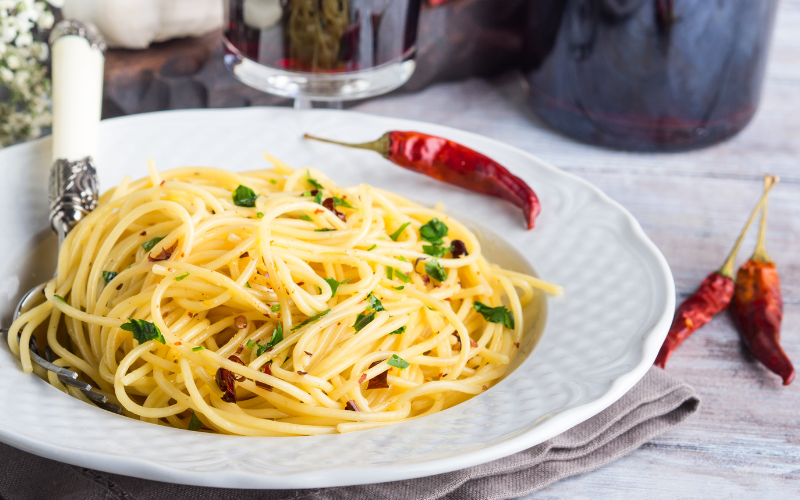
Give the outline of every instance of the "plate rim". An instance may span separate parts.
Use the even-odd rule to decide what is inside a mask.
[[[650,271],[660,276],[666,300],[657,319],[649,331],[641,333],[642,345],[639,362],[629,371],[612,380],[607,389],[597,398],[570,408],[558,410],[560,418],[549,418],[537,424],[532,423],[526,430],[501,442],[473,451],[445,458],[399,465],[375,465],[366,469],[370,474],[364,475],[365,467],[343,467],[323,468],[272,476],[260,476],[253,482],[254,473],[240,470],[227,470],[210,473],[199,470],[168,468],[131,455],[117,456],[52,444],[16,433],[0,425],[0,441],[25,451],[47,458],[75,465],[157,481],[200,486],[231,488],[259,488],[284,489],[334,487],[377,483],[424,477],[450,472],[478,465],[502,458],[539,444],[583,422],[602,411],[618,400],[644,376],[654,361],[671,323],[675,306],[675,288],[673,276],[666,259],[632,214],[598,187],[577,175],[564,171],[526,151],[496,139],[453,127],[417,120],[370,114],[347,110],[316,109],[299,111],[304,114],[324,114],[353,116],[413,124],[448,131],[518,154],[538,168],[581,185],[622,215],[636,241],[646,249],[656,265]],[[173,110],[137,114],[103,120],[100,131],[121,121],[151,120],[166,113],[172,115],[257,113],[262,112],[294,114],[299,112],[290,108],[262,107]],[[34,148],[51,138],[44,137],[0,150],[0,156],[25,148]],[[127,472],[119,472],[121,466],[127,466]]]

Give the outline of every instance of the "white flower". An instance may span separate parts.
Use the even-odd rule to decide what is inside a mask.
[[[7,43],[13,42],[17,35],[17,28],[10,25],[4,25],[0,27],[0,41]]]
[[[0,43],[0,56],[1,56],[7,52],[7,46],[5,43],[1,42]]]
[[[19,68],[21,64],[19,59],[16,55],[12,54],[6,58],[6,65],[7,65],[9,69],[14,70],[19,69]]]
[[[32,35],[28,32],[19,34],[17,37],[15,43],[19,47],[26,47],[30,45],[33,41]]]
[[[49,50],[47,44],[42,42],[37,42],[32,45],[31,50],[31,55],[41,61],[46,61],[49,55]]]
[[[40,29],[46,30],[52,27],[54,23],[54,17],[52,13],[46,10],[38,19],[37,24]]]
[[[7,83],[11,82],[14,78],[14,73],[9,69],[4,67],[0,67],[0,78],[1,80]]]
[[[52,6],[58,8],[60,8],[64,6],[65,0],[47,0],[47,4],[48,3]]]

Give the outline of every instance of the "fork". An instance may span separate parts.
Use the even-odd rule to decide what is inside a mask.
[[[98,200],[97,172],[91,154],[96,147],[97,126],[100,113],[99,104],[101,93],[94,95],[98,91],[95,78],[102,80],[102,61],[106,46],[102,37],[91,24],[65,19],[54,27],[50,37],[53,65],[53,100],[54,104],[53,143],[53,156],[55,161],[50,172],[49,193],[50,208],[49,219],[52,229],[57,233],[59,248],[69,231],[96,207]],[[121,407],[108,402],[107,397],[94,391],[90,384],[80,381],[76,372],[53,364],[52,350],[47,346],[45,350],[46,359],[41,356],[36,345],[36,338],[32,336],[29,343],[31,360],[43,368],[54,373],[63,384],[78,388],[89,399],[99,407],[122,415]],[[43,299],[46,283],[42,283],[26,293],[19,302],[13,316],[15,322],[22,313]],[[0,332],[8,334],[8,329],[2,328]],[[88,47],[80,38],[88,42]],[[71,39],[65,43],[59,41]]]

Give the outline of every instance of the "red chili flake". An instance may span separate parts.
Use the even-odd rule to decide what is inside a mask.
[[[366,373],[363,373],[359,379],[358,382],[359,384],[363,383],[366,379],[367,375]]]
[[[298,369],[297,374],[302,376],[307,374],[307,372],[301,371],[299,370]]]
[[[116,290],[121,290],[122,286],[123,288],[123,283],[120,283],[116,288]]]
[[[428,275],[421,275],[421,278],[423,282],[426,286],[430,283],[430,279]]]
[[[310,356],[313,356],[313,354],[307,351],[304,351],[304,353]]]
[[[240,258],[244,258],[249,257],[249,253],[250,252],[246,251],[240,255]]]
[[[317,195],[319,191],[318,189],[314,189],[309,192],[311,196],[315,196]]]
[[[244,347],[244,346],[240,344],[241,345],[237,348],[236,353],[237,355],[241,353],[243,351]]]
[[[165,182],[165,180],[162,180],[159,185],[159,186],[163,186]]]
[[[243,366],[246,366],[244,362],[237,356],[235,355],[231,355],[228,359]],[[231,372],[233,377],[235,381],[240,381],[238,382],[244,381],[246,377],[242,376],[242,375]]]
[[[247,328],[248,324],[247,318],[243,315],[238,315],[234,320],[234,326],[238,329],[242,329]]]
[[[440,373],[439,376],[440,380],[441,379],[445,378],[448,374],[446,373]]]
[[[478,347],[478,343],[471,339],[470,340],[470,346],[474,348]]]
[[[324,211],[320,209],[316,209],[314,212],[315,215],[323,213]]]
[[[463,241],[456,239],[451,242],[452,249],[451,253],[453,258],[459,258],[463,256],[467,256],[469,255],[466,249],[466,247]]]
[[[216,381],[218,386],[223,393],[222,400],[231,403],[236,403],[235,384],[232,373],[228,370],[223,368],[219,368],[216,373]]]
[[[299,282],[295,285],[300,286],[304,285],[304,282],[300,281],[302,282]]]
[[[260,371],[268,375],[272,375],[271,368],[272,361],[271,363],[271,361],[262,366],[262,367]],[[267,390],[271,392],[273,388],[269,385],[258,381],[255,381],[256,385],[261,388]]]
[[[192,312],[188,312],[188,317],[191,318],[195,315]]]
[[[485,385],[483,385],[482,388],[482,390],[486,390],[489,388]]]
[[[146,230],[143,230],[140,234],[140,236],[144,236],[148,234],[147,233]]]
[[[323,201],[323,206],[329,210],[335,215],[343,221],[346,221],[346,215],[336,210],[335,205],[335,200],[332,198],[328,198]]]
[[[147,259],[151,262],[154,262],[168,260],[172,255],[177,246],[177,242],[167,249],[162,248],[161,252],[155,257],[149,254]]]
[[[456,351],[460,351],[461,349],[461,345],[460,341],[458,342],[456,342],[452,347],[452,349]]]
[[[348,400],[350,401],[347,401],[345,409],[351,411],[361,411],[353,400]]]
[[[211,212],[212,215],[215,215],[216,214],[215,210],[212,209]]]
[[[388,374],[388,370],[387,370],[369,380],[369,383],[367,389],[381,389],[388,388],[389,386],[387,378]],[[372,368],[377,365],[384,361],[386,359],[378,361],[372,363],[369,368]]]
[[[519,342],[515,342],[514,344],[516,347],[517,348],[521,347],[520,346]]]
[[[181,341],[177,341],[173,344],[177,346],[183,345],[182,344],[182,342]]]

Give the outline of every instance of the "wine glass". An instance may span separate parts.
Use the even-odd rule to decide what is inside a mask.
[[[400,86],[409,79],[415,68],[417,28],[421,0],[224,0],[224,61],[227,68],[241,81],[250,86],[269,93],[294,98],[295,109],[318,107],[342,108],[342,101],[367,98],[388,92]]]

